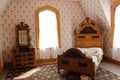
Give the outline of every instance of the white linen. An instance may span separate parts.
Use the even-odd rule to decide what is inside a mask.
[[[97,56],[92,56],[92,60],[97,66],[99,63],[99,62],[97,58]]]
[[[103,50],[101,48],[95,47],[91,47],[93,48],[76,48],[79,49],[83,54],[87,55],[85,56],[91,59],[92,59],[92,60],[96,65],[100,65],[99,64],[101,60],[100,60],[103,55]]]

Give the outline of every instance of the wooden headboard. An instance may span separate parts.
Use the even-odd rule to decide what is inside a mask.
[[[89,18],[88,17],[86,18],[85,19],[80,25],[78,30],[75,30],[75,47],[85,48],[92,47],[99,47],[103,48],[103,39],[102,32],[100,32],[97,26],[94,21],[93,21]]]

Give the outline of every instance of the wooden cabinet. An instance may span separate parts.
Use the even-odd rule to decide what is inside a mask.
[[[16,48],[18,49],[14,50],[13,57],[13,64],[14,68],[19,68],[34,67],[36,65],[35,52],[35,48],[31,48],[30,44],[29,33],[29,26],[23,22],[20,22],[16,27],[16,44],[15,48]]]
[[[35,49],[33,48],[31,48],[27,51],[22,51],[16,50],[13,54],[13,60],[14,68],[20,68],[33,67],[36,65],[35,56]]]

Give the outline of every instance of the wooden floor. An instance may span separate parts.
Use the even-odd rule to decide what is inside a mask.
[[[120,65],[118,65],[111,63],[103,61],[100,65],[101,67],[106,69],[118,75],[119,77],[120,75]],[[0,76],[0,80],[5,80],[5,77],[8,71],[7,69],[5,70],[4,71]]]
[[[111,63],[109,63],[104,61],[99,65],[103,68],[105,68],[105,69],[110,71],[118,75],[119,77],[120,75],[120,65],[115,64]]]

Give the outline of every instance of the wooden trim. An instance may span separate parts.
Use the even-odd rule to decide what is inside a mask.
[[[53,58],[49,59],[38,59],[36,60],[37,64],[45,63],[50,62],[56,62],[56,59],[51,59]]]
[[[114,59],[104,56],[103,59],[103,61],[105,61],[116,64],[120,65],[120,61],[118,61]]]
[[[40,12],[47,9],[52,11],[55,12],[57,17],[56,16],[57,20],[58,32],[58,44],[60,48],[61,46],[61,37],[60,33],[61,35],[60,30],[60,14],[59,10],[58,10],[55,8],[48,5],[45,5],[45,6],[38,8],[35,12],[35,16],[36,30],[36,37],[37,43],[36,44],[37,48],[40,48],[40,44],[39,39],[40,39],[39,34],[40,36],[39,25],[39,19],[38,15],[39,17],[39,12]]]
[[[72,71],[77,72],[88,75],[91,77],[91,80],[95,80],[95,65],[93,61],[91,60],[93,59],[88,59],[81,51],[75,48],[71,48],[69,49],[61,55],[58,55],[57,63],[58,67],[58,73],[60,73],[60,69],[68,70]],[[77,56],[72,56],[75,55]]]
[[[81,23],[78,30],[75,32],[75,36],[76,46],[74,47],[79,47],[83,48],[90,47],[99,47],[103,48],[103,33],[101,32],[100,31],[97,26],[95,22],[89,18],[87,17],[88,18],[84,18],[86,19],[82,22]]]
[[[60,24],[60,14],[58,10],[56,14],[57,14],[57,19],[58,31],[58,44],[60,48],[61,46],[61,37]]]
[[[43,63],[50,63],[48,62],[52,63],[50,62],[56,62],[57,59],[51,59],[53,58],[49,59],[36,59],[36,66]],[[4,67],[5,69],[9,68],[13,68],[13,62],[7,62],[9,63],[4,63]]]
[[[40,34],[39,27],[39,20],[38,13],[39,12],[35,11],[35,19],[36,31],[36,42],[37,42],[36,44],[37,48],[41,47],[38,45],[40,45],[39,38],[39,32]]]
[[[117,0],[112,4],[111,9],[111,47],[113,47],[113,43],[114,31],[114,21],[115,9],[120,3],[120,0]]]

